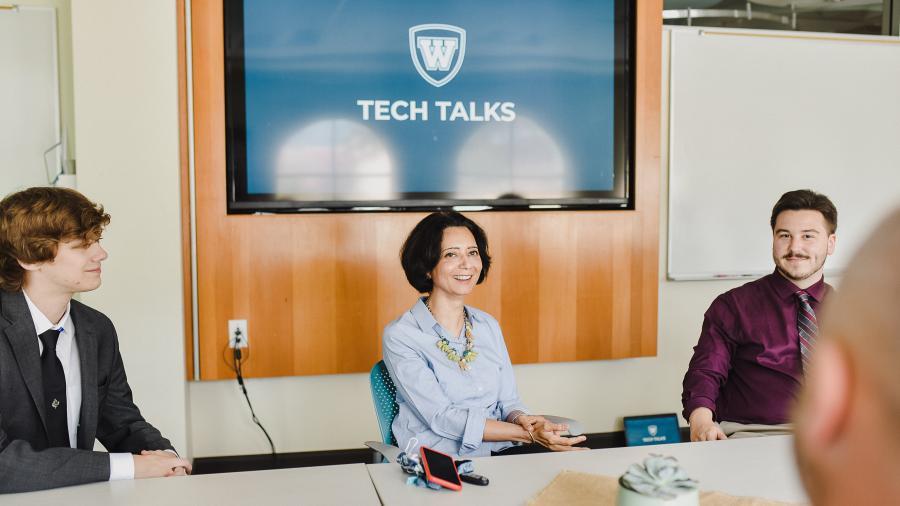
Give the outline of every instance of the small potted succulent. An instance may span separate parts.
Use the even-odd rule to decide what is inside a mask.
[[[699,506],[699,495],[696,481],[690,479],[680,467],[677,460],[672,457],[651,454],[642,464],[632,464],[625,473],[619,479],[619,489],[617,499],[617,506]]]

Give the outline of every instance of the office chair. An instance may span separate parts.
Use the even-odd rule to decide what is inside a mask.
[[[392,433],[392,423],[398,412],[399,408],[396,402],[396,389],[385,365],[383,361],[379,361],[373,367],[370,373],[370,385],[375,409],[383,442],[386,444],[396,446],[397,442]]]

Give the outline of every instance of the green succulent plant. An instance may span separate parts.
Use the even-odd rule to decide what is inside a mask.
[[[669,500],[673,499],[683,493],[696,490],[698,482],[689,478],[685,472],[679,467],[678,461],[674,457],[652,454],[641,464],[632,464],[619,480],[620,486],[646,496]]]

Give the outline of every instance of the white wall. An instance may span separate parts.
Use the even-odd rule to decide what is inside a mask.
[[[103,287],[82,296],[83,301],[107,314],[117,326],[124,361],[135,399],[147,419],[164,433],[182,453],[188,448],[181,271],[176,28],[175,0],[95,0],[73,2],[72,11],[75,122],[78,133],[78,188],[90,198],[103,204],[113,219],[102,240],[111,255],[104,265]]]

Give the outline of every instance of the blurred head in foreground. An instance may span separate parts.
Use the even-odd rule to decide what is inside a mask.
[[[812,502],[817,506],[847,504],[900,504],[900,362],[900,208],[888,216],[874,231],[851,262],[836,294],[829,299],[823,312],[822,327],[802,394],[794,415],[796,426],[795,447],[801,474]]]

